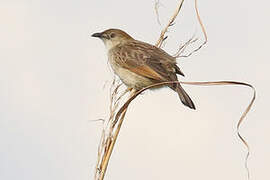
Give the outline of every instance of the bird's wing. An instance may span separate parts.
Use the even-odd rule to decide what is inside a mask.
[[[163,81],[170,80],[175,80],[176,76],[172,79],[172,75],[174,75],[180,69],[176,65],[176,60],[171,56],[161,49],[149,44],[137,41],[131,41],[133,42],[128,42],[115,48],[112,53],[113,53],[114,60],[118,65],[131,71],[139,75],[150,78],[156,80]]]

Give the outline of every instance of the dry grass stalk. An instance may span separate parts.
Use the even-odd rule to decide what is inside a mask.
[[[110,110],[110,116],[105,126],[105,122],[103,123],[104,125],[102,132],[101,140],[99,145],[98,154],[98,158],[96,166],[95,179],[96,180],[103,180],[105,175],[110,157],[117,138],[127,110],[129,104],[138,94],[138,92],[131,91],[130,96],[130,97],[118,111],[118,108],[119,104],[123,97],[128,91],[127,89],[122,95],[118,96],[119,92],[120,85],[116,85],[115,79],[111,86]],[[156,46],[160,47],[165,39],[164,36],[167,31],[169,26],[173,26],[172,25],[178,14],[181,8],[184,1],[185,0],[182,0],[179,4],[174,14],[171,18],[168,24],[161,33],[160,37],[157,43],[156,42]],[[155,6],[157,13],[157,9],[158,1]]]
[[[107,168],[108,163],[115,141],[116,141],[114,129],[115,124],[114,117],[120,102],[120,99],[124,97],[127,92],[128,91],[125,91],[121,94],[119,90],[122,84],[116,82],[115,78],[111,84],[110,93],[110,115],[107,121],[103,122],[103,128],[100,142],[98,152],[98,157],[96,167],[95,179],[100,180],[98,179],[103,179]],[[117,137],[119,131],[116,136]],[[123,117],[124,119],[124,114]]]
[[[247,160],[249,155],[250,149],[248,144],[246,140],[240,135],[239,128],[247,114],[250,110],[254,102],[256,94],[255,88],[251,85],[246,83],[233,81],[196,82],[177,82],[179,81],[157,83],[153,85],[144,88],[138,91],[136,91],[128,89],[121,93],[120,89],[122,84],[118,83],[114,79],[110,90],[111,94],[110,101],[110,115],[107,121],[103,121],[103,128],[100,142],[98,152],[98,157],[96,167],[95,176],[95,180],[103,180],[107,169],[108,163],[118,136],[128,108],[129,104],[140,94],[146,90],[159,86],[164,85],[176,83],[186,84],[191,85],[208,86],[221,85],[240,85],[247,86],[253,89],[254,94],[252,99],[248,106],[240,118],[237,125],[237,133],[240,140],[244,143],[248,150],[245,163],[248,173],[248,179],[249,177],[249,171],[247,165]],[[176,58],[181,57],[187,57],[200,49],[204,45],[207,43],[207,35],[204,27],[200,18],[197,6],[197,0],[195,0],[195,6],[197,17],[204,35],[205,41],[196,49],[187,55],[182,55],[186,47],[193,43],[198,39],[193,37],[180,47],[175,56]],[[176,10],[166,27],[162,30],[159,38],[156,44],[157,47],[161,47],[163,42],[168,36],[164,37],[170,26],[172,26],[183,4],[184,0],[181,0],[178,5]],[[129,98],[125,101],[124,101],[126,93],[130,92]],[[119,109],[120,102],[126,102],[120,107]],[[155,4],[155,9],[157,12],[157,4]]]

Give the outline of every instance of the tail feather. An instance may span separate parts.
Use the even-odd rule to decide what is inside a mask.
[[[190,108],[195,110],[196,109],[194,104],[190,97],[189,96],[185,91],[179,83],[174,89],[178,94],[180,99],[182,103]]]

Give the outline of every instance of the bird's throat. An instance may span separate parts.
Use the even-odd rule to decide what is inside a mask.
[[[109,51],[113,48],[119,44],[120,44],[120,42],[107,40],[103,40],[105,46],[107,50],[108,51]]]

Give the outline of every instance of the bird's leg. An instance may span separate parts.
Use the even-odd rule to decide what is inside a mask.
[[[129,92],[132,91],[132,88],[128,88],[117,98],[116,102],[117,102],[125,95],[127,95],[125,94]]]
[[[137,90],[133,88],[129,88],[130,90],[130,97],[134,95],[138,90]]]

